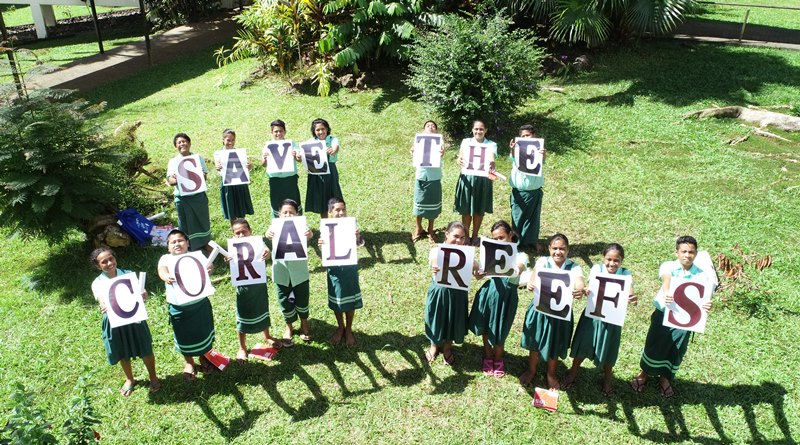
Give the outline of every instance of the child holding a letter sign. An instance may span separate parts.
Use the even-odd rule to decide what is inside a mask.
[[[318,175],[309,174],[307,181],[306,204],[306,210],[310,212],[319,213],[323,219],[327,217],[327,203],[330,198],[343,196],[339,183],[339,176],[336,164],[340,147],[338,138],[331,135],[331,131],[329,123],[325,119],[318,118],[311,122],[311,132],[314,139],[324,142],[328,156],[328,161],[330,170],[328,174]]]
[[[91,263],[102,272],[93,282],[91,287],[94,295],[99,304],[102,315],[101,327],[104,346],[109,364],[113,365],[119,362],[126,379],[120,390],[120,394],[125,397],[131,394],[136,383],[131,366],[131,359],[138,357],[142,359],[149,375],[149,392],[157,392],[162,387],[156,374],[155,359],[152,350],[152,337],[146,320],[139,322],[111,328],[108,318],[107,296],[104,291],[103,282],[131,272],[117,268],[116,255],[109,247],[101,247],[94,250],[90,256]],[[142,292],[142,297],[146,299],[146,292]]]
[[[269,163],[275,163],[279,166],[288,162],[292,168],[288,171],[270,173],[268,168],[267,173],[269,183],[270,203],[273,218],[278,216],[281,204],[286,199],[291,199],[298,203],[298,214],[302,215],[302,209],[298,184],[297,167],[295,161],[301,159],[293,142],[288,146],[282,147],[278,144],[272,144],[268,142],[263,150],[262,166],[267,167]],[[287,146],[290,141],[286,141],[286,125],[284,121],[277,119],[271,123],[271,129],[272,141],[283,141]]]
[[[593,360],[595,366],[603,366],[604,376],[601,393],[606,396],[613,394],[614,390],[612,385],[613,367],[617,360],[620,344],[622,327],[602,320],[591,318],[584,313],[580,317],[573,339],[570,356],[574,358],[572,366],[561,386],[566,390],[573,386],[581,363],[587,358]],[[599,273],[626,276],[631,276],[630,271],[620,265],[624,259],[624,250],[622,246],[616,243],[611,243],[603,249],[603,263],[593,265],[590,273],[590,277]],[[628,304],[636,305],[637,300],[631,284],[629,291]],[[589,288],[584,289],[588,295]]]
[[[178,216],[178,225],[181,230],[188,234],[189,250],[193,251],[205,248],[211,238],[211,233],[208,198],[205,189],[205,176],[207,169],[202,156],[198,156],[200,165],[196,166],[193,159],[183,159],[192,156],[191,150],[191,139],[186,133],[177,133],[172,140],[179,153],[169,161],[167,171],[167,181],[169,185],[174,186],[174,200]],[[178,175],[190,181],[192,185],[179,184]],[[202,168],[202,176],[198,175],[197,168]]]
[[[223,217],[227,220],[232,220],[236,218],[241,218],[254,213],[249,187],[249,184],[224,185],[224,179],[220,186],[220,200]],[[235,150],[236,134],[233,129],[225,129],[223,132],[223,148],[214,153],[215,166],[220,175],[224,178],[226,173],[223,169],[222,161],[225,150]],[[250,169],[252,166],[248,159],[244,168]]]
[[[454,211],[462,215],[462,221],[468,236],[472,225],[471,235],[467,244],[477,246],[479,239],[478,235],[485,213],[493,213],[493,183],[488,177],[472,175],[466,175],[462,173],[459,177],[455,192]],[[473,145],[488,145],[494,156],[497,157],[497,144],[485,138],[487,130],[485,122],[477,118],[472,125],[473,138],[465,139],[462,143],[462,147]],[[470,159],[464,158],[470,154],[460,153],[458,163],[462,167],[471,163]],[[494,159],[487,165],[490,171],[494,170]]]
[[[441,181],[442,175],[442,171],[441,167],[417,167],[415,180],[413,214],[416,218],[416,222],[415,231],[412,236],[412,242],[420,240],[426,233],[429,240],[435,243],[434,230],[434,221],[440,215],[442,207],[442,186]],[[438,129],[436,122],[429,120],[424,123],[423,133],[433,134],[437,133]],[[422,218],[427,218],[428,222],[427,231],[422,229]],[[442,144],[439,155],[443,154],[444,146]],[[412,147],[412,155],[414,150]]]
[[[672,278],[705,280],[705,271],[701,270],[694,262],[697,252],[697,241],[692,236],[682,236],[676,240],[676,251],[677,261],[669,261],[662,264],[658,273],[663,283],[659,293],[654,300],[655,309],[651,317],[650,324],[640,362],[641,372],[630,382],[634,391],[639,392],[643,391],[649,375],[659,375],[659,382],[660,394],[666,398],[672,397],[675,393],[671,383],[677,372],[688,348],[691,332],[687,330],[664,326],[664,310],[675,301],[675,296],[671,292],[670,282]],[[702,310],[708,312],[711,307],[710,299],[702,304]],[[688,302],[694,306],[694,302]]]
[[[517,166],[519,160],[514,157],[514,148],[518,144],[515,138],[510,141],[511,152],[509,156],[513,164],[511,173],[508,180],[511,187],[510,201],[512,214],[512,227],[519,235],[519,247],[524,248],[536,248],[539,237],[541,210],[543,195],[544,178],[541,174],[542,164],[538,166],[539,176],[523,173]],[[519,138],[536,138],[533,125],[526,124],[521,126],[519,130]],[[542,157],[542,163],[546,154],[544,147],[539,147],[538,150]],[[521,157],[523,152],[522,145],[520,146]],[[537,148],[531,147],[535,151]]]
[[[539,291],[538,305],[535,296],[527,310],[523,328],[521,346],[529,351],[529,369],[520,376],[520,383],[525,387],[534,379],[540,358],[547,362],[546,370],[548,387],[554,390],[561,389],[556,374],[557,360],[566,358],[573,330],[573,317],[571,307],[566,308],[569,312],[566,320],[549,315],[544,312],[551,312],[553,303],[558,304],[565,296],[551,292],[554,283],[547,287],[544,282],[541,289],[536,289],[536,281],[533,277],[541,278],[542,272],[556,270],[560,272],[568,272],[570,282],[567,286],[573,288],[572,297],[577,298],[583,294],[584,283],[581,267],[568,258],[569,242],[565,235],[558,233],[550,237],[548,244],[550,256],[539,258],[536,263],[534,273],[526,288],[530,291]]]

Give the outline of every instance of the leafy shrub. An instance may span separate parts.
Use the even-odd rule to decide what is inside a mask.
[[[57,444],[56,437],[50,432],[52,427],[39,409],[34,406],[34,396],[32,392],[26,391],[23,385],[17,384],[10,397],[13,406],[4,427],[0,432],[0,444]]]
[[[503,118],[513,113],[517,107],[535,94],[544,52],[538,46],[534,34],[528,30],[510,30],[511,20],[500,13],[468,19],[452,15],[445,16],[440,27],[433,31],[422,34],[411,48],[412,57],[407,84],[418,91],[427,108],[439,116],[446,128],[457,133],[468,128],[472,119],[480,117],[487,120],[488,126],[494,126]]]
[[[147,19],[153,26],[155,30],[167,29],[184,24],[188,22],[195,22],[202,18],[210,16],[219,9],[219,0],[144,0],[147,7]]]
[[[68,445],[86,445],[91,444],[99,440],[99,435],[94,429],[95,425],[99,425],[101,423],[94,409],[91,404],[91,400],[88,393],[89,386],[87,376],[81,376],[76,384],[75,389],[76,394],[70,399],[67,405],[67,418],[62,427],[62,432],[66,437]]]

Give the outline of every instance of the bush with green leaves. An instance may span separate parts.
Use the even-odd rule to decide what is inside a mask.
[[[57,440],[51,432],[52,426],[41,411],[34,406],[34,394],[26,390],[22,384],[17,384],[10,397],[11,409],[4,426],[0,433],[0,444],[12,444],[16,445],[31,444],[56,444]]]
[[[476,118],[485,119],[490,127],[494,127],[503,119],[510,115],[529,98],[535,96],[544,51],[537,46],[537,40],[532,31],[523,29],[511,30],[511,20],[500,12],[468,18],[448,14],[437,29],[420,35],[411,48],[412,57],[409,74],[405,80],[407,84],[418,91],[427,109],[439,116],[445,128],[459,135],[468,129],[472,120]]]
[[[211,15],[219,9],[219,0],[144,0],[147,7],[147,18],[156,30],[167,29],[184,24],[188,22],[195,22],[203,18]]]
[[[102,213],[117,210],[121,203],[119,190],[136,190],[133,178],[125,174],[125,169],[119,167],[127,163],[130,145],[120,138],[105,138],[89,119],[102,111],[105,104],[91,105],[85,100],[73,98],[71,90],[32,90],[26,97],[16,99],[8,106],[0,108],[0,225],[26,236],[39,236],[52,240],[62,239],[70,230],[77,228],[85,230],[90,220]]]
[[[79,378],[75,386],[75,393],[67,404],[67,418],[62,427],[62,431],[67,440],[68,445],[86,445],[94,443],[99,439],[99,435],[94,428],[101,423],[92,405],[88,392],[90,386],[88,378],[92,373],[87,371],[87,374]]]

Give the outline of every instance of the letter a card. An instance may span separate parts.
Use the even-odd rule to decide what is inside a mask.
[[[273,260],[293,261],[298,260],[305,261],[309,260],[307,252],[308,248],[305,233],[307,229],[306,216],[296,216],[298,217],[280,218],[273,218],[271,225],[271,230],[274,234],[272,240],[272,254]]]
[[[250,178],[249,171],[247,167],[247,153],[245,149],[236,149],[232,150],[221,150],[222,178],[223,186],[230,186],[248,184],[250,183]]]
[[[355,218],[351,217],[346,217],[342,218],[331,218],[321,219],[320,224],[320,240],[322,240],[321,250],[323,267],[354,265],[358,263],[356,232],[357,228]]]
[[[632,279],[631,275],[621,275],[605,273],[592,274],[589,278],[589,293],[585,310],[585,315],[590,318],[595,319],[619,326],[623,326],[627,310],[628,301],[630,294]]]

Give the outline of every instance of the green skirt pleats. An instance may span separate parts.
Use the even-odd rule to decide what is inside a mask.
[[[617,360],[620,346],[622,327],[587,317],[584,312],[580,318],[572,341],[572,345],[570,353],[571,358],[580,357],[592,360],[597,367],[607,365],[614,366]]]
[[[200,193],[195,195],[175,197],[175,202],[178,215],[178,224],[180,229],[187,234],[191,252],[205,247],[211,239],[211,233],[209,212],[208,199],[206,193]]]
[[[270,318],[267,287],[266,283],[262,283],[236,287],[236,323],[238,332],[249,334],[262,332],[266,329],[270,327]]]
[[[224,186],[220,186],[220,198],[223,217],[227,220],[232,220],[236,218],[243,218],[247,215],[253,215],[254,211],[248,184],[240,184],[242,185]]]
[[[461,215],[483,215],[486,213],[493,213],[493,185],[492,181],[485,177],[460,174],[455,192],[454,211]]]
[[[333,197],[338,197],[343,198],[342,192],[339,183],[339,179],[338,170],[335,163],[329,163],[330,171],[329,175],[308,175],[306,197],[306,205],[305,210],[308,212],[318,213],[327,212],[327,204],[329,199]]]
[[[525,349],[532,351],[539,351],[542,359],[547,360],[560,358],[562,359],[566,358],[570,344],[573,327],[573,320],[562,320],[548,316],[536,310],[532,300],[527,310],[523,328],[521,346]]]
[[[309,315],[309,304],[310,292],[309,281],[307,280],[296,285],[283,286],[276,283],[276,291],[279,304],[286,323],[292,323],[299,318],[303,319],[307,319]]]
[[[142,358],[153,355],[152,348],[152,339],[150,331],[146,321],[126,325],[118,327],[112,329],[108,320],[107,314],[103,313],[101,323],[101,334],[108,361],[112,365],[116,364],[122,359]]]
[[[350,266],[334,266],[328,267],[327,279],[328,297],[328,305],[330,309],[336,312],[348,312],[352,310],[363,308],[362,295],[359,283],[358,269],[358,265],[352,265]]]
[[[435,219],[441,214],[442,206],[442,187],[441,180],[423,181],[425,180],[415,180],[413,215],[429,219]]]
[[[518,305],[518,294],[517,287],[509,282],[508,278],[494,277],[482,285],[475,296],[469,317],[468,324],[470,331],[479,336],[486,334],[489,342],[492,346],[505,344],[515,317]]]
[[[468,291],[442,287],[432,282],[427,293],[425,309],[425,334],[432,344],[441,345],[448,341],[462,343],[467,331],[468,305]]]
[[[512,222],[512,227],[519,236],[519,243],[520,247],[535,246],[538,240],[540,231],[540,221],[543,190],[539,189],[528,191],[522,191],[512,187],[510,198]]]
[[[272,216],[277,217],[281,206],[281,202],[287,199],[291,199],[297,202],[300,207],[298,215],[302,215],[302,205],[298,183],[298,175],[294,175],[286,177],[269,177],[270,197],[270,204],[272,211]]]
[[[204,298],[198,302],[188,305],[169,305],[169,318],[173,328],[174,337],[176,348],[181,354],[188,356],[200,356],[211,350],[213,345],[215,333],[212,307],[208,298]]]
[[[677,372],[688,348],[691,332],[684,330],[662,326],[664,313],[656,309],[652,315],[643,353],[640,362],[641,369],[650,375],[664,376],[671,381]]]

